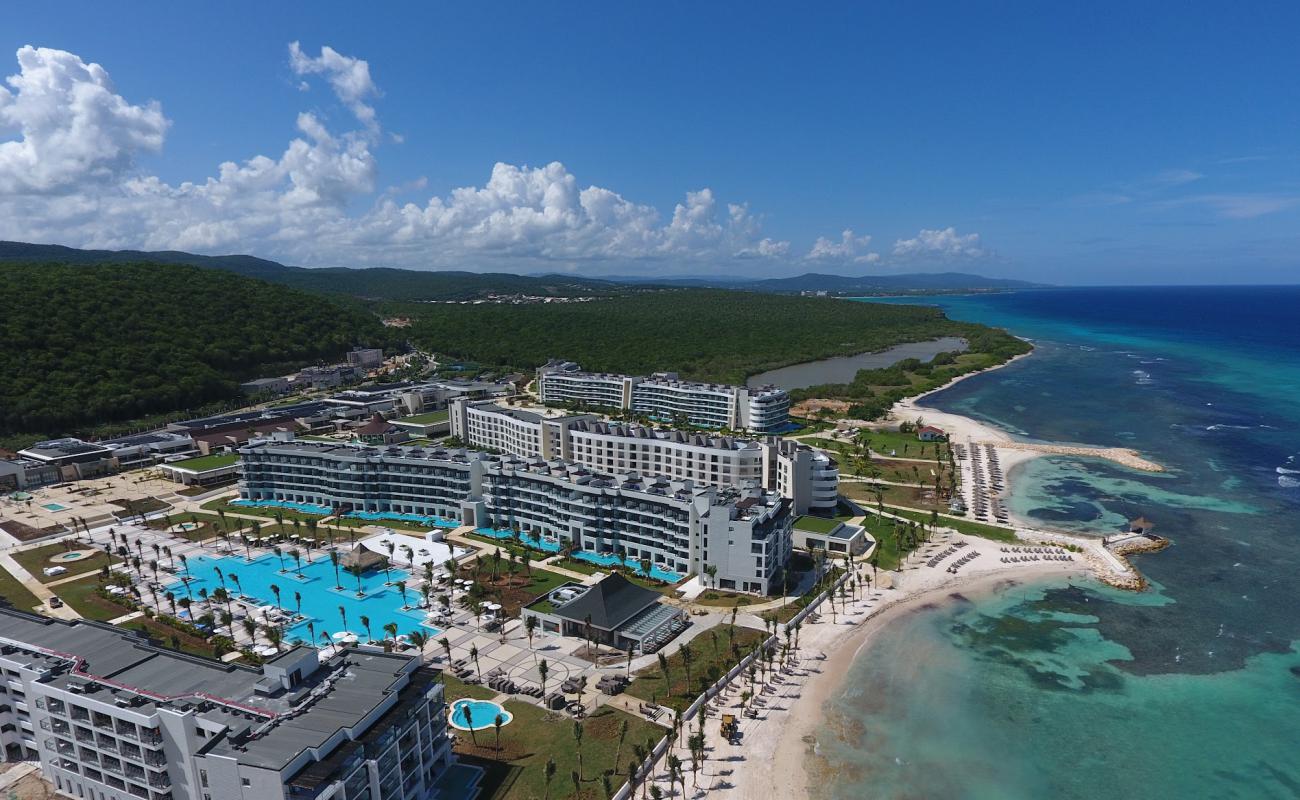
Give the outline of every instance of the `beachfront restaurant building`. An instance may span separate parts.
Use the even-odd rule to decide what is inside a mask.
[[[542,631],[577,638],[589,639],[595,643],[623,651],[631,648],[647,654],[656,651],[688,626],[689,620],[684,610],[663,603],[661,594],[637,585],[616,572],[590,587],[572,583],[562,585],[521,610],[521,618],[535,617]]]

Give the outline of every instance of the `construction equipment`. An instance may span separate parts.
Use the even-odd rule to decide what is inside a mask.
[[[720,735],[732,744],[736,744],[739,737],[739,727],[736,716],[732,714],[725,714],[721,716],[720,731]]]

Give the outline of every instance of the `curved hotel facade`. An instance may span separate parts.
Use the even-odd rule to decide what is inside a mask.
[[[650,377],[584,372],[574,362],[552,361],[537,371],[538,398],[544,403],[572,403],[630,410],[665,422],[682,416],[693,425],[720,429],[745,430],[754,433],[778,433],[788,429],[790,401],[786,391],[772,386],[758,388],[680,380],[675,372],[656,373]]]
[[[244,499],[304,502],[348,511],[397,512],[450,518],[475,527],[518,528],[529,534],[596,555],[648,560],[662,571],[685,575],[694,573],[706,578],[706,585],[761,595],[776,590],[790,552],[794,510],[791,500],[757,487],[716,487],[635,472],[602,472],[562,459],[526,458],[455,449],[390,446],[383,447],[294,440],[291,434],[276,434],[273,438],[255,440],[239,450],[243,461],[240,494]]]

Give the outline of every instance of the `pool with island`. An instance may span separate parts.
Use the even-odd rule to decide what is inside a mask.
[[[199,555],[189,558],[186,569],[178,574],[190,576],[189,595],[197,605],[201,589],[210,593],[223,586],[234,596],[242,595],[252,598],[261,606],[279,606],[287,611],[299,613],[305,618],[285,629],[285,641],[309,640],[308,623],[313,623],[318,645],[326,633],[353,632],[364,638],[367,634],[362,618],[369,621],[369,636],[377,641],[385,637],[384,626],[390,623],[397,624],[399,636],[418,631],[433,636],[440,630],[425,623],[426,614],[423,610],[403,605],[418,603],[420,594],[406,571],[390,569],[387,578],[394,584],[407,580],[405,600],[397,587],[386,583],[385,572],[377,571],[358,577],[343,570],[338,573],[343,589],[336,589],[335,572],[329,558],[321,556],[301,566],[301,576],[291,558],[279,559],[271,553],[249,560],[243,557]],[[185,583],[179,580],[165,587],[178,599],[187,596]],[[278,599],[272,585],[279,589]]]
[[[480,731],[494,728],[498,715],[502,718],[502,726],[507,725],[512,721],[513,715],[499,704],[491,701],[481,700],[461,699],[453,702],[449,710],[449,721],[451,726],[459,730],[468,731]]]

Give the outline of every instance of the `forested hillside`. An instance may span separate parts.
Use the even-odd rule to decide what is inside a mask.
[[[528,276],[500,273],[480,273],[461,271],[420,271],[378,267],[361,269],[291,267],[270,260],[244,255],[206,256],[177,251],[86,250],[62,246],[0,241],[0,261],[53,262],[76,264],[151,263],[189,265],[232,272],[308,291],[381,300],[471,300],[498,294],[521,294],[559,297],[603,295],[641,291],[645,288],[621,287],[608,281],[566,276]]]
[[[389,336],[376,317],[361,308],[222,271],[175,265],[143,264],[73,265],[66,264],[0,263],[3,310],[0,326],[0,433],[63,434],[90,425],[199,406],[213,401],[238,396],[238,381],[274,369],[339,358],[354,344],[383,344]]]
[[[478,362],[525,368],[538,366],[553,356],[579,361],[585,369],[639,374],[671,369],[686,377],[739,383],[751,374],[794,363],[882,349],[901,342],[926,340],[942,336],[971,336],[991,329],[947,320],[938,309],[702,289],[681,289],[628,297],[618,297],[579,304],[495,305],[454,305],[406,309],[416,320],[410,332],[414,341],[425,348]]]

